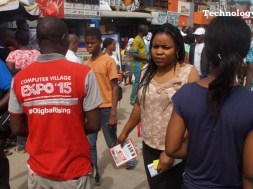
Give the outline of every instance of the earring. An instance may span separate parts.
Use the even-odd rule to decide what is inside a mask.
[[[177,61],[179,59],[178,54],[177,52],[176,57]]]

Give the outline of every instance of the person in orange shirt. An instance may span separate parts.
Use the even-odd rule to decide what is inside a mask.
[[[117,68],[116,64],[114,60],[111,56],[106,53],[104,54],[101,49],[101,45],[102,41],[101,34],[100,30],[96,28],[88,28],[84,36],[84,39],[87,50],[92,56],[87,60],[87,65],[91,67],[95,73],[98,83],[103,101],[103,105],[100,105],[101,125],[106,143],[108,148],[112,147],[116,144],[117,140],[117,114],[118,92],[118,79]],[[95,185],[100,185],[100,177],[98,172],[97,159],[97,147],[96,149],[97,134],[99,133],[89,134],[88,136],[91,147],[91,158],[95,167],[96,172],[95,179]]]

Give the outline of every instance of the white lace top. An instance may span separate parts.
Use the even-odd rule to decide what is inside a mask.
[[[170,118],[172,113],[173,108],[171,98],[181,86],[187,82],[192,66],[188,64],[181,64],[180,69],[177,75],[171,80],[162,84],[158,84],[152,79],[146,91],[145,104],[143,106],[143,101],[141,97],[143,89],[142,87],[138,92],[138,99],[140,103],[141,113],[141,136],[144,140],[145,144],[155,149],[161,150],[165,150],[165,137],[168,124]],[[142,71],[141,78],[144,74]]]

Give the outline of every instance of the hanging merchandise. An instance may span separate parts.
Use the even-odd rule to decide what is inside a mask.
[[[0,22],[9,21],[13,21],[20,17],[23,17],[27,19],[28,20],[35,20],[39,18],[40,12],[38,5],[38,4],[31,0],[30,1],[24,0],[5,0],[0,2]]]

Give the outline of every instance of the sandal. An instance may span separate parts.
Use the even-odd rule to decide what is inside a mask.
[[[129,160],[125,165],[125,169],[130,170],[134,169],[135,168],[137,163],[136,159],[131,159],[133,160]]]

